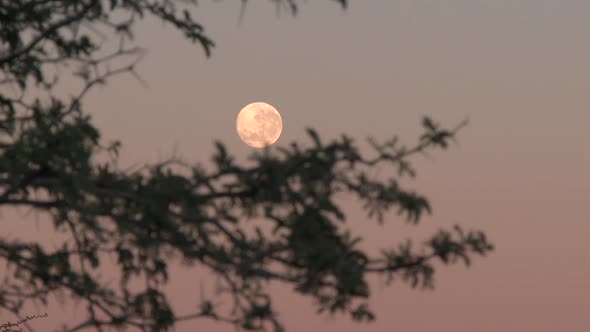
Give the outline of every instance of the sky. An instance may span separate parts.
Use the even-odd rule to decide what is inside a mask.
[[[378,321],[368,324],[353,323],[347,316],[316,316],[311,300],[293,294],[291,290],[272,286],[277,311],[289,331],[414,331],[495,332],[499,331],[586,332],[590,325],[590,264],[589,155],[590,129],[590,42],[590,2],[583,0],[412,0],[351,0],[347,11],[330,1],[303,1],[298,17],[277,13],[269,1],[251,1],[239,25],[239,2],[227,1],[201,1],[193,13],[217,45],[208,60],[199,45],[192,45],[179,34],[156,21],[143,22],[137,32],[137,42],[150,51],[138,67],[146,87],[131,77],[120,77],[89,95],[85,102],[104,138],[123,141],[122,165],[162,160],[175,151],[192,162],[207,162],[213,150],[213,140],[220,140],[242,161],[254,150],[240,141],[235,131],[235,118],[242,107],[253,101],[266,101],[280,110],[284,129],[276,145],[308,140],[304,128],[313,127],[327,140],[346,133],[361,143],[368,135],[383,140],[396,134],[409,145],[421,134],[420,120],[424,114],[450,127],[469,117],[469,125],[458,133],[458,143],[447,150],[414,159],[419,175],[409,185],[430,198],[434,215],[424,218],[418,227],[406,224],[393,213],[383,227],[366,218],[359,206],[347,205],[348,224],[372,248],[392,246],[410,237],[420,240],[442,227],[459,224],[469,229],[483,229],[497,249],[490,256],[474,260],[471,268],[436,266],[435,290],[414,290],[399,282],[387,287],[374,279],[371,303]],[[170,292],[173,302],[189,311],[199,300],[195,271],[180,271],[172,277]],[[232,327],[200,321],[179,324],[176,331],[235,331]]]

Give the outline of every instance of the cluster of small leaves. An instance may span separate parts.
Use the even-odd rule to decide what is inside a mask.
[[[220,142],[212,159],[212,168],[187,164],[176,158],[130,171],[117,168],[119,143],[101,146],[100,132],[82,109],[82,98],[92,87],[122,73],[135,73],[135,65],[141,49],[129,45],[136,19],[151,15],[171,24],[192,41],[202,45],[208,55],[213,44],[184,7],[192,1],[153,0],[46,0],[12,1],[0,0],[0,89],[0,119],[0,207],[24,206],[51,217],[55,230],[66,234],[68,239],[55,249],[44,248],[37,243],[0,236],[0,257],[7,269],[0,287],[0,307],[18,316],[28,303],[47,305],[50,294],[60,299],[73,298],[86,304],[87,316],[76,325],[62,327],[62,331],[132,327],[146,331],[164,331],[183,320],[207,318],[232,324],[247,330],[283,330],[265,286],[272,281],[287,284],[298,293],[314,299],[318,312],[347,313],[355,320],[375,319],[366,301],[370,295],[368,274],[398,276],[416,286],[432,286],[433,260],[448,264],[461,260],[468,264],[472,254],[483,255],[493,249],[481,232],[465,232],[458,227],[453,232],[439,231],[417,251],[409,242],[394,250],[384,249],[380,257],[372,257],[359,248],[361,240],[345,227],[346,216],[335,200],[337,194],[354,194],[368,215],[382,223],[393,208],[411,224],[417,224],[423,214],[431,212],[427,198],[401,187],[398,177],[416,175],[409,158],[432,148],[446,148],[458,129],[445,130],[426,117],[423,122],[425,132],[414,147],[402,146],[396,138],[382,143],[370,139],[373,155],[362,154],[353,140],[347,136],[325,143],[314,130],[308,129],[311,146],[291,145],[254,154],[249,165],[239,165]],[[206,269],[220,280],[219,295],[230,301],[231,311],[225,312],[210,299],[203,299],[194,312],[183,315],[175,312],[162,288],[169,279],[168,265],[175,260]],[[80,91],[68,100],[51,92],[58,77],[47,79],[48,65],[66,66],[74,63],[77,67],[75,74],[84,80]],[[114,257],[121,276],[117,286],[100,279],[99,271]],[[109,53],[102,49],[104,30],[121,39],[118,48]],[[371,176],[373,168],[387,166],[392,177],[384,181]],[[119,67],[112,65],[127,55],[135,59]],[[283,3],[296,8],[294,0],[279,0]],[[105,152],[111,157],[109,161],[98,161]]]
[[[12,89],[1,93],[0,110],[3,114],[14,113],[16,105],[26,109],[31,109],[34,103],[51,94],[65,70],[83,80],[82,89],[67,102],[69,109],[79,108],[79,102],[92,86],[105,83],[107,77],[124,72],[133,73],[137,78],[136,65],[144,53],[133,41],[135,23],[140,19],[154,17],[172,25],[190,40],[200,44],[209,57],[214,44],[201,27],[191,16],[189,9],[197,4],[193,2],[176,0],[48,0],[42,1],[34,0],[22,1],[0,0],[0,86]],[[117,41],[116,46],[110,46],[112,40]]]

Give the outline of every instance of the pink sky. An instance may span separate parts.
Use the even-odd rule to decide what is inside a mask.
[[[213,149],[212,141],[220,138],[241,161],[252,151],[235,134],[235,117],[242,106],[254,101],[268,101],[280,110],[284,128],[278,145],[306,138],[304,128],[311,125],[327,140],[344,132],[360,140],[369,135],[385,139],[397,133],[410,145],[420,133],[419,120],[426,114],[451,127],[468,116],[472,122],[458,135],[459,143],[449,151],[432,153],[430,158],[417,158],[418,176],[412,186],[429,197],[435,212],[416,228],[391,215],[384,228],[366,219],[358,207],[348,208],[350,227],[362,234],[369,247],[393,245],[412,235],[418,240],[440,227],[455,224],[485,230],[497,249],[490,257],[475,260],[472,267],[437,268],[435,291],[412,290],[398,282],[387,288],[374,281],[372,306],[378,316],[375,323],[358,325],[343,316],[316,316],[309,299],[291,295],[289,290],[276,288],[277,308],[289,331],[442,331],[465,332],[531,331],[540,332],[586,332],[590,330],[590,197],[590,151],[590,42],[590,1],[523,0],[377,1],[353,0],[345,13],[330,1],[311,1],[302,5],[299,17],[276,16],[272,4],[251,1],[241,26],[237,26],[239,2],[201,1],[195,13],[218,46],[208,61],[200,48],[185,41],[178,33],[155,22],[146,22],[138,32],[138,41],[150,50],[139,69],[148,88],[125,76],[94,92],[84,103],[106,138],[123,140],[123,165],[166,158],[174,148],[188,160],[206,162]],[[171,293],[175,303],[189,311],[199,301],[195,272],[185,272],[172,276]],[[177,331],[235,331],[230,327],[197,321],[179,325]],[[69,314],[55,311],[50,318],[68,320]]]

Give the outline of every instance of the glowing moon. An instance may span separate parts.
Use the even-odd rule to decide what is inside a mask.
[[[278,111],[272,106],[263,102],[255,102],[245,106],[239,113],[236,122],[236,128],[238,135],[243,142],[252,147],[261,148],[272,144],[276,142],[282,131],[282,120]]]

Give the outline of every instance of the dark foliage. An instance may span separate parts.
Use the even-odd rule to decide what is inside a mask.
[[[0,257],[5,278],[0,285],[0,309],[21,316],[23,306],[29,303],[46,304],[50,295],[66,296],[86,304],[87,314],[80,322],[64,324],[63,331],[133,327],[148,331],[166,330],[182,319],[211,318],[251,330],[282,330],[265,287],[271,280],[289,285],[295,292],[313,298],[319,312],[346,313],[358,321],[374,319],[367,303],[371,291],[366,276],[377,274],[408,281],[412,287],[432,287],[435,260],[447,265],[461,260],[468,265],[472,254],[486,255],[492,248],[481,231],[464,231],[458,226],[451,231],[442,230],[416,247],[410,241],[371,257],[358,247],[361,240],[346,229],[345,216],[334,197],[341,192],[356,196],[372,219],[382,222],[392,208],[414,225],[431,209],[427,198],[405,189],[398,182],[400,176],[415,176],[409,158],[430,149],[446,148],[458,129],[446,130],[426,117],[423,122],[424,133],[414,147],[404,147],[395,139],[381,143],[370,140],[374,152],[369,156],[361,153],[351,138],[344,136],[333,142],[322,142],[316,132],[309,128],[310,145],[297,144],[253,154],[250,165],[238,165],[220,142],[210,170],[174,159],[124,172],[116,166],[120,143],[102,145],[100,133],[82,109],[82,99],[96,84],[104,84],[111,76],[126,73],[136,75],[136,65],[143,51],[133,43],[133,29],[138,19],[154,17],[172,25],[188,39],[202,46],[208,56],[214,44],[199,24],[192,19],[189,10],[196,2],[164,0],[0,0],[0,207],[24,206],[51,217],[55,230],[69,237],[58,250],[48,250],[37,243],[0,237]],[[205,268],[217,276],[234,309],[223,313],[211,300],[203,299],[197,311],[183,316],[174,311],[161,289],[168,279],[168,265],[174,261]],[[59,80],[68,70],[81,80],[80,90],[68,98],[54,92]],[[115,257],[121,276],[118,286],[107,283],[96,274],[110,257]],[[370,177],[371,170],[382,165],[390,168],[392,177],[385,181]],[[295,0],[275,0],[278,6],[285,6],[295,13]],[[120,41],[114,50],[102,46],[113,40]],[[129,290],[132,283],[144,285],[140,291]]]

